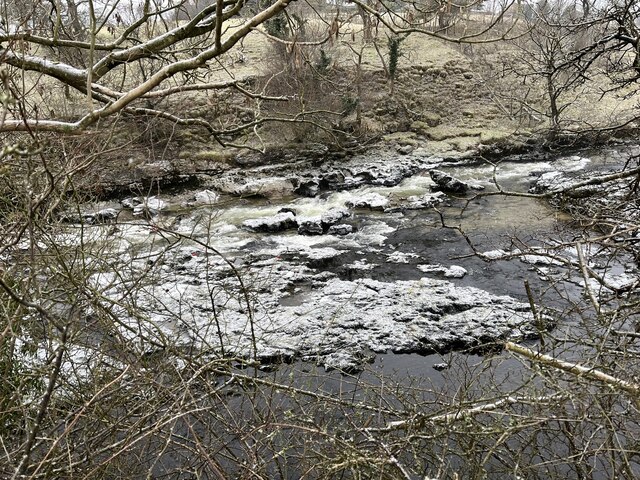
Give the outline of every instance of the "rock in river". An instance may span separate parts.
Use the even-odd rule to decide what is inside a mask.
[[[430,208],[445,201],[447,197],[443,192],[436,192],[432,193],[427,193],[420,196],[411,196],[407,198],[408,203],[402,205],[401,208],[409,210],[414,210]]]
[[[426,273],[434,273],[443,274],[447,278],[463,278],[467,274],[467,270],[460,266],[454,265],[447,267],[437,264],[435,265],[418,265],[418,269]]]
[[[373,210],[384,210],[389,203],[388,199],[378,193],[372,192],[374,193],[368,193],[364,195],[356,197],[346,201],[345,205],[350,208],[367,208]]]
[[[111,208],[107,208],[98,211],[93,214],[93,218],[95,223],[107,223],[114,220],[118,217],[118,210]]]
[[[362,367],[364,352],[428,353],[479,347],[487,343],[535,336],[537,332],[528,305],[506,296],[497,296],[476,288],[458,286],[446,280],[425,278],[418,280],[386,282],[369,279],[349,281],[332,278],[303,293],[300,302],[289,299],[286,304],[280,303],[288,282],[298,282],[300,278],[278,263],[268,265],[270,274],[264,271],[265,278],[270,275],[278,287],[256,294],[252,318],[259,356],[264,352],[281,352],[286,355],[316,361],[327,367],[351,370]],[[162,325],[165,318],[174,318],[180,312],[181,321],[190,326],[190,340],[214,346],[220,341],[210,323],[210,317],[198,308],[185,309],[183,303],[206,306],[211,300],[206,286],[177,282],[173,277],[166,282],[151,286],[138,300],[150,317],[149,326]],[[224,326],[224,342],[229,353],[249,356],[253,346],[246,312],[233,300],[236,294],[230,289],[217,293],[218,315]],[[179,272],[186,280],[189,272]]]
[[[347,209],[341,208],[332,208],[322,214],[321,219],[322,226],[326,230],[331,226],[336,224],[342,220],[351,216],[351,213]]]
[[[349,234],[353,232],[354,230],[353,226],[352,226],[348,224],[340,224],[338,225],[333,225],[329,228],[327,233],[330,235],[336,235],[341,236]]]
[[[299,180],[298,186],[294,189],[294,193],[302,196],[309,197],[314,197],[318,194],[320,185],[320,181],[316,178],[312,178],[310,179],[305,179]]]
[[[61,217],[62,222],[74,223],[97,224],[108,223],[117,219],[119,211],[113,208],[107,208],[91,213],[84,213],[80,215],[72,213],[63,214]]]
[[[259,196],[267,198],[278,198],[292,194],[295,188],[291,179],[284,177],[267,177],[263,178],[249,179],[238,175],[234,176],[229,176],[212,180],[213,187],[222,192],[240,196]]]
[[[324,231],[320,218],[315,217],[311,218],[302,220],[299,219],[298,224],[298,234],[303,235],[323,235]]]
[[[466,192],[470,188],[468,184],[446,173],[439,170],[431,170],[429,173],[431,178],[437,185],[438,189],[444,192],[461,194]]]
[[[166,202],[154,196],[148,197],[139,197],[127,198],[121,201],[122,207],[133,209],[133,215],[155,216],[162,210],[164,210],[167,206]]]
[[[196,204],[203,205],[212,205],[218,202],[220,197],[217,193],[210,190],[204,190],[196,193],[194,197]]]
[[[245,220],[242,224],[243,228],[255,232],[278,232],[290,229],[297,228],[298,226],[295,215],[291,212],[287,211],[288,212],[279,213],[273,216]]]
[[[321,235],[325,233],[331,233],[331,228],[342,220],[351,216],[350,212],[346,209],[342,208],[331,208],[325,212],[319,217],[298,218],[298,233],[302,235]],[[351,232],[354,229],[349,225],[340,225],[343,227],[348,227],[349,231],[344,232],[344,228],[338,230],[345,233],[335,233],[335,230],[332,234],[344,235]]]

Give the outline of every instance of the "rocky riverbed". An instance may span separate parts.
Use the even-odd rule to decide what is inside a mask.
[[[571,234],[568,218],[542,200],[501,196],[472,198],[479,193],[500,187],[524,192],[540,187],[546,179],[578,175],[586,168],[606,165],[624,157],[622,150],[608,156],[589,152],[546,158],[510,157],[497,166],[477,161],[460,164],[418,155],[369,155],[313,169],[306,165],[296,168],[258,167],[252,171],[238,170],[211,179],[199,190],[170,195],[147,195],[89,206],[83,215],[85,235],[100,253],[110,257],[109,268],[101,267],[92,280],[105,305],[120,321],[120,333],[138,341],[145,352],[165,345],[259,360],[263,365],[300,358],[345,371],[356,370],[380,352],[442,353],[453,350],[479,350],[508,339],[534,338],[541,327],[530,312],[522,281],[541,284],[552,279],[580,287],[575,249],[563,246],[563,234]],[[638,279],[636,266],[617,263],[605,265],[601,274],[624,284]],[[71,224],[66,240],[72,244],[80,224]],[[599,268],[597,253],[586,250],[593,268]]]

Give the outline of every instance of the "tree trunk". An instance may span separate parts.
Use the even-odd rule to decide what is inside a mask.
[[[68,12],[69,16],[71,20],[71,31],[75,37],[75,39],[84,39],[84,29],[78,13],[78,7],[74,0],[66,0]]]

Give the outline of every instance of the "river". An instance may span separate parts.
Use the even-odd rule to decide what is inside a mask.
[[[335,448],[332,438],[348,435],[368,448],[365,426],[381,427],[378,440],[408,447],[396,449],[417,478],[444,477],[455,471],[476,478],[544,478],[581,472],[579,449],[595,448],[593,478],[610,478],[611,468],[598,463],[607,440],[599,418],[590,424],[591,405],[527,404],[501,409],[473,423],[440,424],[431,417],[520,394],[541,396],[564,389],[566,383],[527,366],[501,349],[506,339],[536,348],[541,339],[559,338],[557,354],[568,361],[593,352],[572,342],[589,334],[582,320],[590,314],[574,241],[590,231],[544,199],[512,196],[478,196],[498,188],[524,193],[541,177],[559,172],[568,177],[620,167],[628,156],[625,146],[551,154],[506,157],[497,165],[479,159],[453,162],[440,159],[370,153],[364,158],[315,169],[249,171],[206,180],[197,190],[133,192],[138,197],[84,205],[86,223],[67,224],[59,243],[82,247],[96,301],[90,308],[107,311],[129,355],[182,374],[221,355],[232,358],[232,368],[207,376],[206,384],[188,387],[213,391],[198,398],[204,408],[189,415],[189,426],[177,423],[170,433],[189,440],[197,431],[226,471],[238,472],[255,447],[246,437],[268,446],[263,468],[281,478],[301,478],[309,451]],[[621,284],[640,279],[634,260],[586,243],[582,247],[590,269]],[[69,377],[101,369],[105,358],[89,351],[103,352],[112,332],[102,332],[83,345],[69,347]],[[430,172],[436,168],[472,186],[466,193],[437,193]],[[167,476],[183,468],[192,451],[164,452],[152,473]],[[384,430],[388,422],[410,419],[415,413],[428,416],[430,423],[396,433]],[[525,281],[546,321],[541,325],[531,316]],[[260,189],[285,190],[277,195],[255,196],[254,175]],[[579,419],[567,434],[560,419],[570,414]],[[307,435],[307,427],[331,432],[322,448],[323,436]],[[575,458],[564,454],[576,437]],[[372,411],[378,406],[398,410],[385,414]],[[307,196],[290,194],[304,184]],[[273,470],[280,460],[286,467],[286,473]],[[102,216],[114,217],[104,224],[94,220]],[[613,409],[625,406],[612,396]],[[484,459],[478,466],[467,463],[473,459]],[[127,362],[115,354],[112,362]]]
[[[588,169],[619,167],[625,156],[622,147],[597,151],[577,151],[555,156],[512,156],[498,163],[485,161],[445,162],[438,158],[381,157],[371,155],[355,163],[324,169],[325,179],[339,177],[338,186],[320,178],[318,193],[312,197],[281,195],[269,198],[223,194],[211,190],[185,191],[170,195],[140,195],[147,218],[131,214],[132,200],[86,205],[88,213],[111,208],[118,212],[117,224],[82,225],[82,238],[96,246],[96,258],[109,258],[109,268],[100,267],[93,277],[96,286],[122,322],[122,335],[154,340],[142,348],[154,349],[169,339],[181,348],[204,348],[227,355],[255,357],[265,364],[302,360],[345,371],[357,371],[367,363],[393,353],[384,364],[396,369],[411,365],[415,357],[399,354],[443,355],[453,351],[480,351],[498,341],[535,339],[539,331],[530,314],[524,282],[530,283],[535,299],[559,308],[581,297],[580,279],[549,258],[526,251],[574,239],[580,232],[568,216],[543,200],[526,197],[496,196],[474,197],[497,188],[524,193],[541,174],[558,171],[570,176]],[[434,193],[435,184],[428,172],[436,168],[450,174],[473,187],[464,194]],[[267,189],[271,180],[281,186],[283,177],[264,173],[258,180]],[[624,275],[625,266],[614,262],[608,271]],[[298,226],[305,224],[314,235],[298,234]],[[563,287],[548,291],[550,280]],[[79,234],[70,232],[66,238],[73,243]],[[286,228],[277,225],[282,220],[294,223]],[[572,254],[567,248],[559,252],[569,258]],[[241,189],[251,190],[245,179]]]

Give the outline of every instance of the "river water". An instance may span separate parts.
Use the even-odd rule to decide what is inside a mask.
[[[195,202],[200,190],[156,195],[165,204],[149,219],[134,215],[118,201],[85,206],[88,212],[111,207],[119,211],[116,223],[68,227],[67,243],[94,247],[95,273],[91,279],[102,303],[119,320],[120,335],[131,340],[131,348],[147,359],[177,349],[260,361],[257,370],[238,361],[234,372],[343,399],[396,405],[407,411],[432,409],[496,398],[539,380],[515,358],[500,351],[506,338],[535,347],[540,331],[530,315],[525,280],[539,306],[553,307],[547,333],[560,338],[583,334],[574,316],[585,306],[584,286],[575,265],[576,252],[571,243],[585,232],[568,216],[542,199],[508,196],[473,197],[499,188],[524,193],[543,172],[561,171],[570,176],[594,169],[618,168],[627,156],[622,147],[596,151],[579,151],[541,158],[511,157],[495,165],[486,162],[446,163],[429,158],[399,183],[390,186],[366,184],[346,189],[322,189],[314,198],[295,196],[262,198],[212,194],[210,206]],[[285,209],[295,212],[296,223],[345,209],[350,215],[338,221],[353,228],[352,234],[299,235],[295,227],[275,232],[251,232],[246,222],[261,218],[272,219]],[[224,401],[233,422],[251,424],[253,414],[262,406],[271,413],[272,404],[297,412],[294,399],[264,390],[264,400],[238,394],[234,383]],[[437,168],[480,188],[460,195],[448,195],[433,208],[405,208],[410,197],[430,195],[434,186],[428,170]],[[597,270],[603,275],[620,276],[620,282],[638,278],[637,268],[624,257],[616,257]],[[336,408],[318,413],[337,433],[350,410]],[[553,450],[531,459],[543,464],[565,448],[562,437],[537,440]],[[386,201],[387,210],[346,206],[364,198]],[[90,371],[92,355],[71,349],[76,375],[85,361]],[[585,254],[594,268],[601,262],[590,245],[584,245]],[[179,467],[181,459],[168,458],[158,475]],[[452,471],[466,471],[464,460],[447,458]],[[562,359],[573,359],[581,352],[569,349],[562,352]],[[454,445],[457,440],[442,433],[441,446]],[[548,251],[572,264],[568,268],[547,255]],[[571,477],[572,469],[561,463],[556,470]],[[487,466],[503,473],[500,460]],[[383,161],[406,162],[405,156]],[[238,463],[247,453],[239,448]],[[286,478],[299,478],[298,471]]]
[[[512,156],[496,164],[487,162],[443,163],[437,159],[422,159],[407,178],[390,186],[365,184],[346,189],[323,189],[314,197],[282,196],[270,199],[213,194],[211,204],[203,205],[193,201],[195,191],[160,196],[159,213],[146,220],[112,202],[86,206],[93,211],[112,206],[119,210],[117,225],[83,226],[83,239],[99,246],[100,255],[110,257],[110,267],[94,275],[95,285],[106,299],[116,300],[125,335],[135,337],[137,332],[161,345],[169,338],[181,347],[209,348],[221,353],[259,358],[263,364],[301,359],[346,371],[355,371],[372,361],[391,369],[411,369],[416,362],[422,372],[425,364],[442,363],[442,356],[454,351],[482,351],[484,346],[510,338],[521,341],[535,338],[538,332],[530,317],[524,283],[529,282],[536,300],[544,297],[545,306],[563,307],[581,299],[580,279],[543,257],[525,250],[571,240],[580,233],[567,215],[538,198],[475,195],[500,189],[524,193],[542,173],[556,171],[575,176],[586,169],[605,169],[619,166],[625,159],[625,150],[613,148],[537,158]],[[353,233],[343,234],[300,235],[295,228],[261,234],[246,228],[247,222],[259,218],[272,219],[284,210],[294,212],[297,223],[317,219],[328,212],[346,211],[349,216],[335,223],[351,226]],[[447,195],[433,208],[405,208],[414,198],[432,194],[435,185],[428,172],[436,167],[475,187],[464,195]],[[346,207],[366,198],[384,202],[387,209]],[[388,170],[408,160],[399,155],[378,168]],[[626,266],[613,262],[608,271],[623,275]],[[130,295],[130,284],[138,285],[136,295]],[[572,252],[566,248],[559,252],[570,259]],[[524,253],[513,259],[504,254]]]

